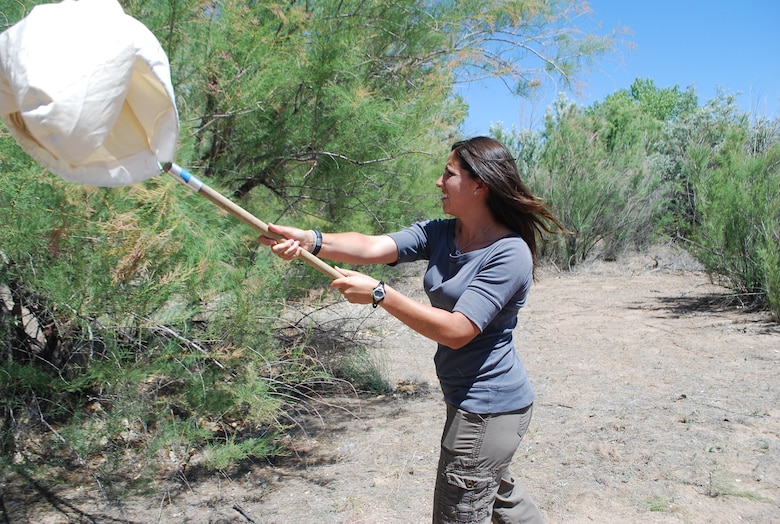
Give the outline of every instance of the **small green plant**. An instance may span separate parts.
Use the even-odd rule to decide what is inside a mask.
[[[645,503],[645,507],[651,512],[669,513],[673,511],[673,506],[672,502],[661,496],[658,496],[653,498]]]
[[[739,486],[740,481],[734,473],[723,470],[717,470],[710,473],[708,485],[708,495],[711,497],[728,496],[745,498],[760,502],[768,502],[769,499]]]
[[[349,352],[340,366],[340,370],[346,380],[359,389],[376,393],[386,393],[392,389],[385,378],[384,367],[377,357],[371,353],[370,349],[362,347],[357,347]]]
[[[204,451],[204,466],[209,469],[218,470],[224,470],[250,457],[260,457],[277,456],[281,454],[286,454],[286,450],[275,444],[271,438],[265,437],[254,437],[239,442],[235,438],[231,438],[224,442],[207,445]]]

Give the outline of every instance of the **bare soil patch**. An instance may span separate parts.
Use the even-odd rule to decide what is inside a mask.
[[[534,419],[512,466],[550,523],[683,523],[780,522],[780,327],[764,313],[747,310],[724,289],[713,284],[682,252],[665,247],[614,262],[595,262],[571,272],[541,271],[517,331],[518,347],[537,391]],[[58,502],[46,501],[39,492],[16,493],[13,486],[3,486],[1,515],[6,522],[349,523],[430,523],[430,505],[444,409],[432,365],[434,346],[382,312],[342,304],[325,315],[351,323],[373,346],[373,357],[396,389],[393,394],[369,397],[356,395],[328,399],[332,405],[300,417],[302,427],[288,437],[295,454],[279,461],[249,464],[229,473],[199,473],[196,466],[186,475],[156,480],[149,495],[123,497],[119,506],[107,503],[91,478],[74,473],[74,485],[50,487]],[[415,277],[392,284],[419,291],[420,279]]]

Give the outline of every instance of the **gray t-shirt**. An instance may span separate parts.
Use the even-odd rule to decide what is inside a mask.
[[[454,240],[455,219],[442,219],[417,223],[400,231],[389,235],[397,244],[400,263],[424,259],[430,261],[424,277],[424,287],[432,306],[453,312],[461,312],[479,328],[481,333],[465,346],[457,350],[439,344],[434,360],[446,403],[470,412],[481,414],[508,412],[524,408],[534,401],[534,393],[525,369],[515,350],[512,333],[517,324],[517,313],[524,306],[532,281],[533,264],[530,249],[520,235],[512,234],[483,248],[457,255]]]

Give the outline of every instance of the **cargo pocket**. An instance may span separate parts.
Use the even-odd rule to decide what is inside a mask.
[[[458,523],[473,523],[490,522],[491,517],[493,494],[497,487],[496,477],[487,471],[454,469],[445,473],[446,479],[446,491],[440,499],[437,511],[441,517],[441,522]]]

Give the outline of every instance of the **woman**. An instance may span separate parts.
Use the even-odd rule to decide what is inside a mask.
[[[534,392],[512,341],[518,311],[525,303],[533,278],[538,239],[542,234],[563,231],[563,227],[540,201],[521,182],[514,159],[503,145],[490,138],[478,137],[454,144],[443,174],[435,184],[440,188],[443,211],[454,218],[421,222],[393,234],[372,236],[353,232],[328,234],[270,225],[270,229],[286,238],[284,242],[261,238],[280,257],[293,260],[305,248],[327,259],[350,264],[390,264],[425,259],[429,261],[423,284],[432,305],[424,305],[365,274],[339,268],[344,277],[330,283],[352,303],[378,305],[414,330],[438,343],[434,361],[447,409],[434,496],[433,523],[543,522],[539,511],[523,487],[509,471],[510,462],[530,422]]]

